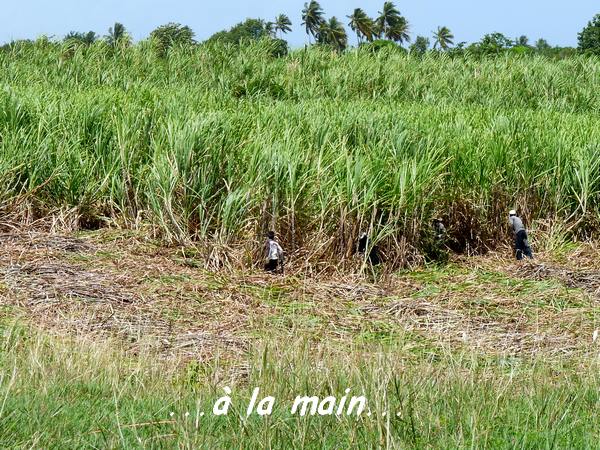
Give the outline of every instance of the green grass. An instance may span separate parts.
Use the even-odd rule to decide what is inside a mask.
[[[0,380],[0,446],[15,448],[137,448],[142,447],[159,448],[477,448],[588,448],[596,446],[599,436],[597,415],[593,413],[599,406],[597,363],[579,364],[575,361],[549,363],[484,357],[432,348],[410,336],[398,335],[384,347],[369,343],[357,344],[350,350],[324,346],[314,349],[301,341],[273,342],[249,352],[250,372],[244,377],[234,377],[241,369],[221,358],[211,362],[170,363],[148,355],[128,356],[115,344],[79,343],[66,339],[52,338],[21,326],[4,325],[0,361],[2,376]],[[289,412],[296,395],[343,396],[347,387],[355,395],[365,394],[372,416],[300,417]],[[252,388],[261,387],[261,398],[271,394],[277,401],[270,417],[245,416]],[[223,395],[225,386],[232,387],[232,406],[227,417],[212,416],[212,404]]]

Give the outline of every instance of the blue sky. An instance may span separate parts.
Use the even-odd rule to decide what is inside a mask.
[[[221,1],[209,0],[22,0],[18,1],[5,1],[0,11],[0,42],[23,38],[34,38],[43,34],[60,37],[72,30],[79,31],[93,30],[102,35],[116,21],[122,22],[137,41],[145,37],[157,26],[172,21],[189,25],[196,33],[198,40],[209,37],[212,33],[228,27],[248,17],[272,18],[279,13],[287,13],[294,24],[294,32],[287,37],[292,46],[304,45],[306,37],[301,27],[300,12],[305,0],[251,1],[237,0]],[[491,2],[483,0],[400,0],[395,3],[410,22],[412,38],[419,34],[429,36],[438,25],[447,25],[456,36],[455,41],[476,41],[485,33],[499,31],[512,38],[522,34],[528,35],[532,41],[544,36],[553,45],[576,45],[578,32],[596,13],[600,13],[600,4],[595,0],[504,0]],[[321,0],[327,16],[335,15],[346,23],[346,16],[356,7],[361,7],[374,16],[381,8],[384,0]]]

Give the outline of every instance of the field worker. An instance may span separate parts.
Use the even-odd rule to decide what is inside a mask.
[[[277,268],[280,267],[282,274],[284,269],[284,253],[282,248],[279,244],[275,239],[275,234],[273,231],[269,231],[267,240],[265,244],[265,248],[267,257],[267,262],[265,266],[265,271],[272,273],[276,272]]]
[[[445,238],[446,234],[446,229],[441,218],[437,218],[433,219],[433,227],[435,235],[436,240],[441,241]]]
[[[449,251],[446,245],[447,231],[445,226],[441,218],[434,218],[432,222],[433,239],[431,241],[427,240],[428,244],[427,254],[428,252],[428,258],[439,263],[447,263],[450,256]]]
[[[516,256],[517,260],[522,260],[524,256],[526,256],[531,259],[533,259],[533,254],[528,242],[528,236],[522,221],[517,215],[517,213],[514,209],[509,212],[509,222],[514,234],[515,238],[515,246]]]
[[[358,248],[358,253],[362,255],[366,253],[368,246],[368,241],[369,241],[367,233],[363,232],[359,237]],[[368,255],[369,262],[373,265],[379,265],[380,263],[379,250],[377,245],[374,245],[369,252],[369,257]]]

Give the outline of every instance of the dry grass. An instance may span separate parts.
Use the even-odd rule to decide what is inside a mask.
[[[409,332],[426,348],[468,348],[484,354],[527,356],[543,354],[547,357],[594,353],[592,335],[597,326],[598,291],[600,275],[587,265],[585,270],[562,266],[545,258],[529,263],[517,264],[504,255],[459,259],[446,268],[432,268],[389,276],[374,285],[358,275],[311,277],[297,273],[273,277],[254,271],[242,273],[212,272],[196,269],[193,251],[162,247],[138,235],[104,231],[80,237],[14,231],[0,236],[0,303],[14,308],[35,324],[56,333],[106,339],[115,337],[127,344],[133,353],[150,350],[164,357],[210,360],[219,352],[239,362],[254,339],[285,339],[307,335],[312,340],[343,346],[348,343],[391,342]],[[594,250],[588,248],[589,257],[581,262],[593,260]]]

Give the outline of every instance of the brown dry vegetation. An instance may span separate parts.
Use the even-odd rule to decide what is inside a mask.
[[[0,300],[6,315],[16,315],[50,332],[99,339],[118,338],[134,353],[150,350],[163,357],[208,360],[218,354],[241,363],[247,351],[256,340],[307,338],[314,343],[326,341],[333,346],[394,344],[400,336],[410,335],[409,346],[434,353],[441,348],[463,348],[490,355],[555,357],[596,352],[592,337],[598,325],[600,270],[597,264],[599,250],[590,245],[579,247],[560,259],[543,255],[532,263],[513,263],[508,252],[473,258],[457,258],[446,267],[426,268],[383,276],[374,283],[359,275],[314,276],[297,271],[281,276],[269,276],[251,269],[245,272],[211,272],[198,268],[204,266],[193,249],[166,248],[140,234],[106,230],[74,236],[14,230],[0,235]]]

